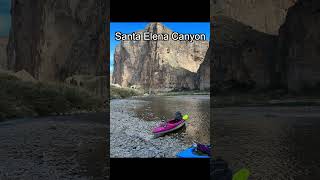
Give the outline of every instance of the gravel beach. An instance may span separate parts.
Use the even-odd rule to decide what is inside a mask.
[[[132,157],[150,158],[155,157],[164,157],[171,158],[175,157],[178,152],[190,146],[190,144],[185,143],[180,134],[178,133],[165,136],[157,138],[153,138],[153,135],[151,131],[153,127],[157,126],[160,123],[157,121],[147,121],[137,118],[133,110],[142,106],[147,101],[132,99],[118,99],[116,100],[111,100],[110,109],[110,154],[111,158]]]
[[[107,156],[108,148],[106,141],[106,137],[108,132],[107,113],[89,113],[66,116],[58,116],[39,118],[29,118],[5,121],[0,123],[0,180],[27,179],[31,179],[35,180],[42,179],[57,179],[61,180],[74,179],[80,179],[82,180],[93,179],[97,180],[108,179],[109,175],[109,160]]]

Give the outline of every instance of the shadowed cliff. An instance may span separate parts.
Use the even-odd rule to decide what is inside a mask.
[[[54,81],[65,82],[67,78],[76,75],[83,75],[95,77],[96,76],[106,76],[103,79],[108,80],[106,75],[108,70],[107,51],[107,45],[109,40],[107,36],[108,25],[107,20],[108,10],[107,1],[103,0],[93,1],[78,0],[64,1],[57,1],[51,0],[43,1],[39,0],[33,1],[28,0],[26,1],[13,0],[11,7],[12,24],[8,46],[8,68],[13,71],[17,71],[24,70],[31,74],[35,79],[42,81]],[[96,87],[104,83],[97,82]],[[86,87],[86,80],[81,84]],[[102,86],[106,89],[106,84]]]

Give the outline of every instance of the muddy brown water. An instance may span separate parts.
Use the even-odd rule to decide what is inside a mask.
[[[297,180],[313,180],[320,179],[320,107],[303,106],[301,107],[240,107],[218,108],[212,109],[211,138],[214,144],[213,155],[222,158],[228,162],[231,169],[236,170],[246,166],[251,172],[250,180],[263,179],[288,180],[292,179]]]
[[[203,143],[209,144],[210,142],[210,97],[201,95],[187,95],[185,96],[162,96],[146,97],[138,98],[147,102],[147,103],[141,107],[135,110],[138,117],[144,120],[149,121],[159,121],[159,122],[174,118],[175,112],[179,111],[183,114],[189,114],[189,120],[186,127],[178,132],[184,132],[182,136],[186,141],[188,143],[192,143],[192,141],[197,141]]]

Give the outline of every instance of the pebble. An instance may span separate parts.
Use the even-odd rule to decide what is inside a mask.
[[[175,157],[175,154],[190,146],[182,140],[183,138],[172,137],[172,135],[157,138],[153,138],[153,133],[152,135],[151,129],[161,123],[161,121],[145,121],[137,118],[132,110],[139,107],[145,103],[147,103],[146,101],[129,99],[117,99],[111,100],[110,109],[111,114],[110,123],[110,155],[112,158],[117,157],[140,157],[144,158],[153,157],[164,157],[171,158]]]

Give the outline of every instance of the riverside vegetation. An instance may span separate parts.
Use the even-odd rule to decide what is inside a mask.
[[[87,91],[78,87],[73,87],[69,85],[54,83],[36,82],[24,81],[12,75],[4,73],[0,73],[0,119],[14,118],[30,116],[42,116],[62,114],[83,111],[101,111],[104,106],[103,100]]]
[[[127,98],[134,96],[138,96],[143,94],[143,93],[137,90],[131,88],[119,87],[118,87],[114,85],[110,85],[110,99],[114,99]]]

